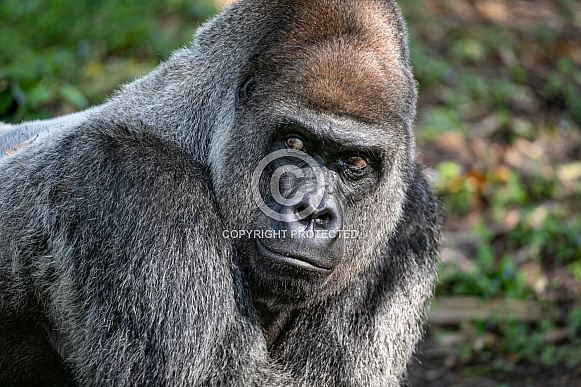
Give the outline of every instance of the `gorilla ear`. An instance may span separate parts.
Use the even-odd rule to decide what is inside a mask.
[[[255,88],[255,79],[254,74],[251,74],[246,77],[238,87],[236,97],[237,101],[237,105],[240,105],[242,103],[251,95]]]

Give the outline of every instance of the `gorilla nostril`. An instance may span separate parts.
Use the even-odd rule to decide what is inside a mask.
[[[326,227],[328,223],[329,223],[331,219],[331,216],[327,211],[316,216],[314,219],[315,224],[322,227]]]

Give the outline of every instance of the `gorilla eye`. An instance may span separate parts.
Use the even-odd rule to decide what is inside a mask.
[[[360,156],[352,156],[345,159],[345,162],[351,167],[361,170],[361,169],[365,169],[368,165],[368,163],[366,159]]]
[[[290,149],[298,151],[305,151],[305,148],[303,140],[298,137],[290,136],[286,138],[286,146]]]

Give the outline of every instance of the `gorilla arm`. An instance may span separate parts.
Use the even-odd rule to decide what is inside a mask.
[[[225,385],[229,383],[244,385],[288,385],[288,381],[268,363],[265,344],[237,270],[231,248],[221,236],[223,228],[217,215],[206,169],[187,160],[178,149],[141,133],[139,128],[95,122],[62,136],[58,142],[40,144],[3,160],[0,170],[0,312],[3,321],[25,321],[32,326],[41,322],[50,336],[49,340],[64,362],[62,374],[69,368],[80,385]],[[0,383],[40,382],[44,371],[35,364],[34,346],[26,354],[22,342],[0,352]],[[4,331],[0,333],[0,345],[11,341]]]

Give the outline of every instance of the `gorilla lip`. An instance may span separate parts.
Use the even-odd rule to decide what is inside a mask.
[[[258,249],[261,254],[270,258],[274,260],[282,262],[305,270],[314,271],[318,273],[327,275],[331,273],[333,270],[313,265],[302,257],[284,255],[280,253],[268,249],[258,238],[254,240]]]

